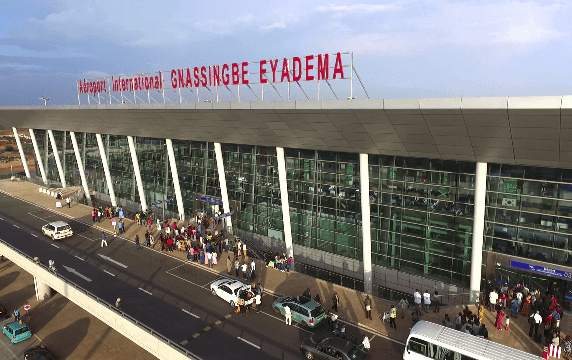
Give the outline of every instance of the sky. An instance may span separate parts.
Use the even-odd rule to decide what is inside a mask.
[[[49,105],[78,104],[77,80],[112,75],[142,73],[206,65],[352,51],[355,66],[371,98],[404,98],[572,95],[572,1],[444,1],[395,0],[391,1],[292,0],[286,1],[218,1],[200,2],[193,0],[0,0],[0,106],[21,105],[42,105],[41,96],[49,97]],[[365,93],[356,90],[355,97],[366,98]]]

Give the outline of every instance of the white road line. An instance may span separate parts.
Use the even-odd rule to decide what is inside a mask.
[[[51,244],[51,246],[53,246],[57,248],[58,248],[60,247],[54,244]]]
[[[103,270],[104,272],[110,275],[115,277],[116,275],[106,270]]]
[[[257,345],[247,340],[240,337],[236,337],[240,340],[258,349],[260,349],[260,346]]]
[[[264,314],[277,320],[284,323],[285,319],[284,318],[280,318],[271,314],[261,311],[260,313]],[[297,324],[293,326],[299,329],[308,333],[312,334],[314,333],[310,331],[305,329]]]
[[[97,241],[86,236],[76,233],[76,234],[73,235],[77,235],[86,239],[93,242],[93,241]]]
[[[42,221],[47,221],[47,220],[43,218],[38,216],[31,213],[27,213],[30,215],[39,219],[44,220]]]
[[[128,266],[121,263],[110,258],[110,257],[101,254],[97,254],[104,259],[113,263],[124,268],[127,268]]]
[[[182,309],[182,311],[196,318],[200,318],[199,316],[192,313],[184,309]]]
[[[217,277],[217,278],[205,284],[204,287],[206,287],[212,283],[219,280],[224,279],[223,277]]]
[[[38,237],[38,235],[31,233],[32,236],[37,237]]]
[[[0,220],[4,221],[4,219],[0,217]]]
[[[371,338],[372,339],[368,339],[371,341],[378,335],[374,334]]]
[[[82,261],[86,261],[84,259],[78,256],[74,256],[77,258]]]
[[[152,293],[146,290],[141,288],[140,286],[138,289],[150,295],[152,295]]]
[[[19,228],[20,228],[20,227],[14,224],[13,225],[14,227]]]
[[[177,275],[175,275],[168,272],[170,271],[166,271],[166,273],[172,276],[179,278],[181,280],[185,281],[205,290],[210,291],[210,289],[208,288],[206,288],[199,284],[193,282]]]

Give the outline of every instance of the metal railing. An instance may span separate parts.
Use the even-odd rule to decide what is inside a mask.
[[[56,272],[51,271],[48,266],[40,262],[35,262],[34,259],[11,245],[0,239],[3,245],[10,248],[13,251],[24,257],[33,263],[52,273],[52,274],[65,283],[83,294],[88,296],[100,304],[106,307],[110,310],[118,313],[133,324],[143,329],[151,335],[160,339],[183,355],[191,359],[202,359],[186,349],[179,344],[171,340],[160,333],[156,330],[120,310],[116,308],[114,304],[111,304],[94,294],[84,289],[75,283],[63,277]]]

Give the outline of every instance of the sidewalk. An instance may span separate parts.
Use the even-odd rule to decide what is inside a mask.
[[[365,318],[364,304],[365,294],[295,272],[282,272],[272,268],[267,268],[262,262],[257,262],[257,280],[267,292],[289,296],[301,295],[306,288],[310,288],[312,296],[319,292],[324,302],[324,306],[327,311],[332,305],[332,295],[336,291],[340,299],[338,311],[341,320],[361,326],[371,331],[388,336],[404,344],[412,325],[411,310],[407,311],[403,320],[398,315],[397,324],[398,330],[391,329],[387,320],[385,324],[379,319],[378,314],[389,311],[391,304],[396,304],[373,296],[372,321]],[[38,191],[39,186],[28,182],[18,181],[0,180],[0,190],[16,197],[60,213],[65,216],[79,220],[103,230],[114,233],[109,219],[105,219],[100,223],[93,223],[91,216],[91,209],[87,206],[73,203],[71,208],[55,208],[55,198]],[[542,356],[542,346],[532,341],[528,334],[529,326],[525,317],[511,318],[510,329],[499,331],[494,327],[495,314],[487,311],[484,322],[489,330],[490,340],[518,349]],[[462,306],[441,307],[440,313],[423,312],[422,319],[440,324],[447,313],[454,322],[455,315],[462,310]],[[144,244],[147,227],[136,225],[132,220],[124,219],[126,231],[121,237],[134,242],[135,235],[139,235],[142,244]],[[226,275],[226,260],[229,255],[234,263],[234,257],[232,252],[221,254],[217,264],[211,269],[204,265],[192,263],[209,271]],[[565,315],[561,323],[562,339],[572,325],[567,323],[569,318]],[[174,251],[167,254],[176,258],[186,260],[186,253],[178,251]],[[476,306],[469,306],[470,310],[476,313]],[[152,233],[157,233],[155,225]],[[423,289],[432,292],[434,289]]]

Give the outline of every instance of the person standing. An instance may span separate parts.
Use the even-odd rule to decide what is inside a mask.
[[[432,301],[434,305],[434,313],[439,313],[440,307],[440,303],[439,296],[437,291],[435,291],[433,295],[433,297]]]
[[[291,309],[287,306],[284,307],[285,315],[285,321],[287,325],[291,325],[292,320]]]
[[[498,300],[498,296],[497,292],[493,289],[489,295],[489,306],[490,306],[489,310],[494,310]]]
[[[422,300],[421,294],[420,294],[418,289],[417,288],[413,295],[414,299],[414,302],[417,308],[419,308],[421,305]]]
[[[403,298],[399,301],[398,306],[400,309],[401,318],[404,319],[405,315],[405,309],[409,307],[409,304],[407,300]]]
[[[15,321],[18,322],[20,321],[20,314],[19,309],[15,309],[13,313],[14,317],[15,317]]]
[[[232,269],[232,262],[230,256],[228,256],[227,261],[227,269],[228,275],[231,275]]]
[[[248,266],[243,260],[242,267],[242,272],[243,278],[247,279],[247,270]]]
[[[255,279],[256,275],[255,276],[256,265],[254,260],[253,258],[250,264],[250,268],[251,274],[250,278],[253,279]]]
[[[106,239],[106,236],[104,232],[102,232],[102,234],[101,247],[108,246]]]
[[[396,329],[396,322],[397,310],[392,303],[390,311],[390,327]]]
[[[234,266],[235,264],[235,274],[238,278],[239,275],[240,263],[238,259],[238,257],[235,261]]]
[[[540,311],[536,311],[533,315],[530,316],[531,320],[529,320],[530,327],[529,330],[529,337],[532,337],[534,333],[534,335],[538,334],[538,330],[540,325],[542,322],[542,317],[539,312]]]
[[[68,208],[71,208],[71,201],[69,197],[67,199],[66,197],[66,202],[68,206]]]
[[[247,247],[245,242],[242,246],[243,253],[245,260],[247,257]]]
[[[430,305],[431,303],[431,297],[430,293],[426,290],[424,294],[423,293],[423,298],[424,310],[427,314]]]
[[[115,305],[115,306],[117,310],[121,310],[121,305],[120,307],[121,299],[119,298],[117,298]]]
[[[124,224],[122,219],[121,218],[118,224],[118,230],[119,234],[123,234],[124,232]]]
[[[366,351],[369,351],[370,349],[370,342],[368,337],[367,337],[364,333],[363,338],[361,345]]]
[[[333,304],[332,309],[336,312],[338,312],[338,305],[340,301],[339,296],[338,297],[337,292],[334,292],[333,297],[332,295],[332,300]]]
[[[370,297],[367,294],[364,302],[366,318],[372,320],[371,312],[371,308],[372,304]]]
[[[140,240],[138,235],[136,235],[135,239],[136,249],[140,249],[141,247]]]
[[[207,263],[210,269],[211,267],[212,269],[212,252],[207,250]]]
[[[114,217],[111,218],[111,223],[113,228],[114,234],[115,236],[117,233],[117,229],[116,231],[117,225],[116,218]]]

